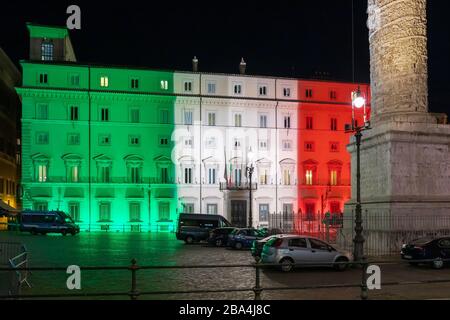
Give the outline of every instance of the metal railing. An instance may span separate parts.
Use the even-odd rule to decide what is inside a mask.
[[[365,259],[355,262],[337,262],[333,265],[342,265],[360,268],[361,274],[361,281],[357,283],[331,284],[296,286],[277,286],[265,287],[261,285],[261,269],[268,268],[279,267],[279,264],[269,264],[255,263],[251,264],[215,265],[153,266],[138,266],[136,259],[132,259],[129,266],[80,267],[81,271],[95,270],[104,271],[109,271],[118,270],[130,272],[130,287],[128,291],[93,292],[58,294],[20,294],[0,295],[0,299],[20,299],[67,298],[127,296],[132,300],[136,300],[142,296],[169,295],[192,294],[213,293],[252,292],[254,300],[262,300],[262,293],[272,291],[312,290],[323,289],[360,288],[360,299],[365,300],[369,299],[369,290],[367,284],[368,274],[367,272],[369,265],[405,264],[410,262],[374,261],[369,261]],[[138,287],[137,272],[143,270],[168,269],[212,269],[215,268],[241,268],[254,269],[254,286],[241,288],[217,289],[171,290],[140,291]],[[380,284],[382,287],[392,286],[418,285],[444,283],[450,283],[450,277],[447,279],[437,279],[407,282],[397,281],[384,282]],[[51,271],[61,271],[66,272],[66,268],[60,267],[34,267],[32,268],[18,268],[14,271],[40,272]],[[330,264],[312,263],[302,263],[300,264],[293,264],[294,267],[317,267],[330,266]],[[436,260],[430,259],[425,260],[414,260],[415,263],[431,263]],[[0,268],[0,271],[13,271],[9,268]],[[450,259],[444,260],[442,262],[450,262]]]

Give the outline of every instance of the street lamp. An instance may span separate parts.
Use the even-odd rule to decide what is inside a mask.
[[[356,178],[356,197],[355,220],[355,236],[353,240],[354,244],[354,248],[353,253],[355,261],[361,261],[364,257],[364,244],[365,240],[363,236],[361,196],[360,177],[360,148],[362,135],[362,131],[370,129],[370,123],[367,118],[366,107],[366,100],[359,88],[351,94],[352,102],[352,125],[345,125],[345,131],[348,132],[354,133],[356,141],[356,152],[357,156],[356,171],[357,169]],[[359,126],[355,118],[355,110],[363,108],[364,116],[364,123]]]
[[[249,181],[249,187],[248,185],[249,191],[249,211],[248,226],[250,229],[253,225],[252,210],[252,177],[254,170],[253,162],[252,161],[254,157],[254,154],[250,148],[248,153],[247,155],[248,163],[246,169],[248,175]]]

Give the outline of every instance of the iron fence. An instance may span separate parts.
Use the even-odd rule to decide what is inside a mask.
[[[369,265],[375,264],[379,266],[391,264],[404,264],[409,262],[396,262],[380,260],[378,261],[369,261],[365,259],[355,262],[337,262],[334,264],[344,264],[347,266],[358,267],[361,271],[361,277],[359,282],[355,283],[315,285],[295,286],[278,286],[264,287],[261,283],[261,269],[277,267],[280,265],[256,263],[250,264],[216,265],[152,266],[138,266],[136,259],[132,259],[130,266],[110,266],[88,267],[80,267],[80,270],[85,271],[89,270],[110,271],[117,270],[130,272],[130,288],[126,291],[94,292],[73,293],[41,294],[16,294],[0,295],[0,299],[32,299],[55,298],[61,299],[66,298],[99,297],[108,297],[127,296],[132,300],[136,300],[142,296],[171,295],[213,293],[246,292],[252,292],[254,300],[262,300],[262,293],[272,291],[307,290],[328,289],[359,288],[360,292],[360,298],[366,301],[369,297],[369,292],[367,284],[368,274],[367,272]],[[254,286],[250,287],[222,289],[211,288],[207,289],[177,290],[139,291],[137,274],[139,270],[162,269],[206,269],[234,268],[240,268],[253,269],[254,273]],[[448,278],[406,282],[402,281],[381,282],[380,286],[420,285],[441,283],[450,283],[450,277]],[[36,272],[59,271],[66,272],[66,268],[58,267],[27,267],[14,270],[10,268],[0,268],[0,272],[14,272],[18,271],[25,272]],[[329,264],[311,263],[294,264],[295,267],[316,267],[329,266]],[[435,260],[414,260],[418,263],[430,263]],[[450,262],[448,258],[442,262]]]

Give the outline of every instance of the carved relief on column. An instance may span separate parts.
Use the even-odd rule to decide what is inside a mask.
[[[382,115],[401,113],[428,113],[427,62],[427,55],[426,0],[368,0],[368,20],[370,51],[372,98],[372,104],[374,120]]]

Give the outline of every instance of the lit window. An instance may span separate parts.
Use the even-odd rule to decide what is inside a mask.
[[[291,185],[291,171],[288,169],[284,169],[283,172],[283,184],[286,185]]]
[[[305,180],[306,185],[313,185],[313,171],[311,170],[306,170],[305,176],[306,182]]]
[[[187,125],[192,125],[193,123],[193,112],[190,110],[185,110],[184,113],[184,124]]]
[[[42,42],[41,47],[41,60],[44,61],[52,61],[53,59],[53,52],[54,47],[53,43],[45,41],[46,42]]]
[[[37,166],[37,181],[40,182],[46,182],[47,180],[47,164],[40,164],[38,165]]]
[[[218,214],[218,205],[216,204],[207,204],[207,214]]]
[[[103,87],[108,87],[109,85],[109,78],[106,76],[101,76],[100,81],[100,86]]]
[[[335,186],[338,185],[338,174],[337,170],[331,170],[330,173],[330,184],[331,186]]]
[[[216,92],[216,84],[214,83],[208,83],[207,88],[208,94],[215,94]]]
[[[266,169],[261,169],[259,170],[260,174],[259,176],[260,180],[259,178],[259,183],[262,185],[267,185],[268,183],[268,170]]]
[[[161,90],[168,90],[168,81],[166,80],[161,80],[160,82],[160,86]]]
[[[67,182],[79,182],[79,173],[80,167],[79,169],[79,164],[72,164],[67,166]]]

